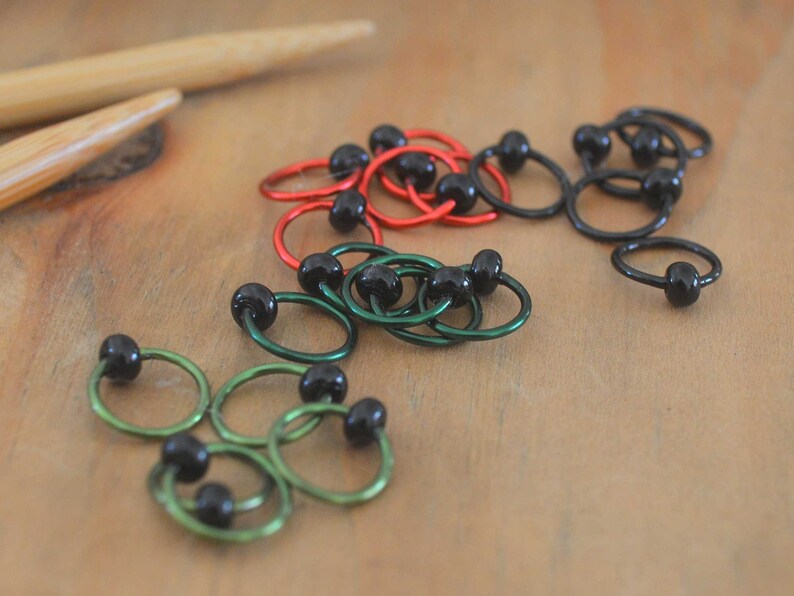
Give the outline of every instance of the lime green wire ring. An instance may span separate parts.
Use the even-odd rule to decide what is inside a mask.
[[[233,510],[237,513],[250,511],[264,504],[272,493],[275,483],[272,476],[260,465],[256,461],[247,457],[247,453],[239,453],[235,451],[229,451],[225,453],[248,464],[263,476],[263,485],[260,491],[249,497],[234,501]],[[147,484],[150,492],[159,504],[164,505],[166,501],[166,496],[162,486],[162,478],[168,467],[161,462],[153,467],[149,475]],[[178,497],[179,506],[190,512],[194,512],[197,508],[195,499]],[[218,449],[224,445],[220,443],[207,444],[207,451],[210,455],[224,453]]]
[[[215,454],[228,454],[247,459],[255,465],[260,467],[274,482],[279,496],[279,507],[273,517],[267,522],[253,528],[235,530],[217,528],[203,523],[182,507],[180,498],[176,493],[176,475],[179,469],[170,465],[162,474],[161,492],[151,494],[164,508],[169,515],[185,528],[203,537],[230,542],[245,543],[271,535],[280,530],[293,511],[290,487],[267,458],[248,448],[226,443],[213,443],[206,446]]]
[[[223,418],[222,409],[226,399],[229,395],[243,384],[260,377],[275,374],[288,374],[302,376],[309,368],[305,366],[285,363],[272,363],[251,368],[240,373],[225,383],[217,393],[209,412],[211,421],[219,436],[226,441],[240,445],[251,447],[266,447],[268,443],[268,436],[250,436],[237,433],[231,430],[226,424]],[[301,438],[312,431],[322,420],[322,416],[317,416],[308,420],[284,436],[283,442],[291,442]]]
[[[427,323],[433,330],[445,337],[468,341],[481,341],[501,338],[515,331],[523,325],[530,316],[532,304],[530,296],[525,287],[512,277],[502,272],[497,282],[513,291],[519,298],[521,307],[518,314],[508,322],[490,329],[460,329],[449,326],[435,320]],[[426,302],[427,287],[424,283],[419,289],[418,293],[420,310],[427,309]],[[471,267],[467,265],[460,267],[468,272]]]
[[[379,315],[360,306],[352,296],[352,285],[356,277],[365,267],[375,264],[392,265],[413,265],[429,269],[431,271],[441,268],[443,264],[436,260],[431,258],[413,254],[398,254],[379,257],[368,260],[352,268],[344,279],[342,286],[342,297],[349,311],[355,316],[367,322],[386,328],[401,328],[418,326],[425,324],[441,315],[453,303],[451,298],[443,298],[431,308],[419,312],[400,315]]]
[[[141,348],[140,353],[140,360],[160,360],[176,364],[194,378],[199,390],[199,399],[195,408],[186,418],[181,421],[166,427],[144,427],[124,421],[111,412],[101,399],[99,388],[100,382],[106,371],[106,360],[101,360],[91,373],[88,384],[88,396],[93,410],[103,421],[117,430],[129,435],[147,438],[164,438],[177,433],[187,431],[201,421],[210,402],[210,387],[205,375],[192,361],[180,355],[170,351],[151,348]]]
[[[464,340],[447,338],[443,336],[430,336],[403,329],[385,329],[391,334],[399,339],[421,347],[446,347],[460,343]],[[472,311],[472,317],[464,329],[477,329],[481,323],[483,316],[482,306],[478,297],[472,293],[469,303]],[[417,277],[427,273],[424,269],[418,268],[403,267],[394,269],[399,276]],[[372,296],[370,302],[373,312],[379,315],[389,315],[383,309],[376,297]],[[419,297],[418,293],[406,306],[412,310],[418,302]]]
[[[347,334],[347,339],[341,347],[331,351],[320,353],[312,353],[293,350],[282,346],[266,338],[256,325],[253,318],[253,314],[248,308],[243,312],[243,319],[245,328],[253,340],[265,350],[279,357],[296,362],[307,364],[314,364],[338,361],[348,356],[355,346],[357,338],[357,330],[350,318],[343,312],[318,298],[305,294],[289,292],[276,292],[274,296],[277,304],[292,303],[304,305],[316,308],[329,314],[342,324]]]
[[[310,403],[290,410],[276,421],[271,429],[268,450],[268,454],[279,474],[291,485],[302,492],[321,500],[338,505],[355,505],[371,500],[382,492],[388,484],[392,474],[394,463],[394,458],[391,444],[385,432],[379,431],[377,440],[381,453],[381,464],[376,476],[370,484],[358,491],[348,492],[326,490],[311,483],[299,476],[285,461],[279,447],[285,441],[284,429],[292,422],[300,417],[331,414],[346,417],[350,408],[342,405],[322,403]]]

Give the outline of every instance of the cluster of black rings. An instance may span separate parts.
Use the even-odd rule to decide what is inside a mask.
[[[566,202],[566,212],[577,231],[595,240],[603,242],[623,242],[612,253],[612,263],[620,273],[638,282],[664,289],[668,301],[675,307],[689,306],[698,299],[701,288],[715,281],[721,273],[722,265],[716,254],[707,248],[688,240],[669,237],[649,237],[665,225],[683,192],[683,179],[690,159],[698,159],[708,154],[712,147],[712,136],[702,125],[680,114],[655,108],[638,107],[622,111],[614,120],[602,125],[587,124],[579,127],[573,135],[573,146],[581,160],[585,175],[573,186]],[[641,202],[657,214],[650,222],[636,229],[616,232],[601,230],[585,222],[577,210],[578,199],[584,189],[593,184],[608,194],[622,199]],[[654,248],[683,249],[705,258],[711,264],[711,270],[702,277],[691,263],[677,262],[670,265],[664,278],[644,273],[626,264],[623,258],[631,252]],[[636,170],[607,168],[605,164],[612,147],[612,132],[629,147]],[[685,129],[698,137],[700,144],[690,148],[685,145],[673,126]],[[657,167],[661,158],[675,159],[675,167]],[[629,181],[632,185],[621,185],[616,181]]]
[[[526,322],[531,312],[531,298],[524,286],[503,270],[502,258],[496,251],[488,249],[480,251],[469,264],[455,267],[447,266],[433,258],[415,254],[402,254],[383,246],[366,243],[348,243],[305,257],[297,271],[298,282],[306,294],[274,293],[259,283],[245,284],[235,292],[230,306],[235,320],[263,348],[282,357],[299,362],[335,361],[347,356],[355,345],[356,333],[354,319],[379,326],[401,340],[423,347],[445,347],[467,341],[480,341],[501,338],[517,330]],[[294,351],[273,343],[262,333],[275,322],[279,303],[286,300],[313,305],[332,314],[347,331],[347,341],[336,350],[319,354]],[[506,323],[486,329],[481,328],[483,317],[482,297],[493,293],[501,285],[517,295],[520,304],[518,313]],[[444,313],[467,305],[471,312],[469,322],[462,328],[451,326],[439,320]],[[345,272],[338,258],[349,253],[365,253],[368,258]],[[403,280],[407,278],[414,279],[417,289],[415,295],[401,306],[396,306],[403,298]],[[424,334],[410,330],[417,327],[428,327],[433,334]],[[363,305],[356,299],[355,294],[363,301]]]
[[[482,198],[497,210],[515,216],[532,219],[552,216],[563,209],[576,230],[587,237],[602,242],[626,243],[615,249],[611,260],[617,270],[631,279],[664,289],[669,302],[675,306],[688,306],[698,299],[700,288],[716,280],[721,272],[721,261],[712,251],[691,241],[673,238],[648,238],[666,224],[683,191],[683,180],[689,160],[701,158],[709,153],[713,145],[710,133],[700,124],[680,114],[656,108],[636,107],[621,112],[614,120],[602,125],[588,124],[580,126],[573,135],[573,147],[581,160],[585,176],[571,184],[562,168],[549,158],[531,148],[527,136],[517,131],[506,132],[498,144],[482,149],[470,162],[469,174]],[[561,191],[560,197],[546,208],[528,209],[503,201],[486,187],[480,178],[480,172],[487,159],[497,157],[502,170],[509,175],[518,172],[528,160],[536,161],[552,173],[559,183]],[[597,228],[584,220],[578,212],[578,201],[583,191],[593,184],[609,195],[630,201],[639,201],[656,213],[649,223],[635,229],[623,231],[609,231]],[[700,276],[694,266],[688,263],[672,263],[664,278],[643,273],[625,264],[622,258],[630,252],[652,248],[675,248],[689,251],[708,260],[712,268],[706,275]],[[613,145],[613,134],[629,147],[636,169],[608,168],[606,162]],[[674,127],[683,128],[699,138],[699,145],[687,148]],[[672,160],[671,167],[659,167],[662,158]]]
[[[343,371],[333,364],[320,364],[309,367],[287,363],[266,364],[243,371],[225,383],[211,400],[209,384],[202,371],[185,357],[166,350],[139,347],[129,336],[119,334],[108,337],[102,344],[98,363],[89,379],[88,393],[92,408],[101,419],[115,429],[133,436],[163,440],[160,460],[152,469],[148,478],[148,487],[153,498],[180,525],[202,537],[231,542],[247,542],[268,536],[280,530],[292,513],[292,489],[336,505],[354,505],[366,502],[379,495],[389,483],[394,465],[393,449],[385,431],[387,416],[386,407],[376,398],[366,397],[349,406],[342,405],[348,392],[348,381]],[[199,390],[197,406],[185,419],[165,427],[142,427],[123,420],[111,412],[100,397],[100,382],[104,378],[117,383],[133,381],[140,374],[142,362],[148,359],[159,359],[178,365],[193,377]],[[308,480],[287,463],[282,454],[283,445],[299,440],[315,430],[328,415],[343,418],[343,434],[349,446],[359,448],[377,444],[381,457],[379,470],[368,484],[354,491],[329,490]],[[223,414],[223,406],[235,390],[254,379],[274,374],[286,374],[300,377],[297,394],[303,403],[291,408],[274,421],[268,432],[258,436],[240,434],[229,427]],[[202,483],[191,498],[180,495],[179,485],[194,483],[204,478],[212,461],[219,457],[232,457],[253,470],[260,479],[260,488],[250,495],[237,499],[226,484],[215,482]],[[268,519],[257,525],[238,528],[232,527],[237,515],[259,509],[274,496],[278,496],[278,504]],[[207,413],[221,441],[205,443],[187,432],[200,423]]]

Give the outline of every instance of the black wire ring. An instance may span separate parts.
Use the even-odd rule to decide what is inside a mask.
[[[623,127],[631,125],[646,126],[658,131],[661,135],[669,138],[675,146],[675,153],[671,156],[676,157],[677,161],[675,170],[679,178],[683,179],[688,161],[686,147],[678,134],[669,126],[662,123],[639,117],[630,117],[622,119],[616,119],[599,127],[605,132],[618,131]],[[607,180],[600,180],[598,185],[603,191],[621,198],[635,199],[639,197],[640,192],[639,188],[629,188],[611,183]],[[621,173],[633,170],[608,169],[598,170],[591,163],[585,154],[581,156],[582,162],[586,174],[590,175],[596,171],[616,173]],[[616,177],[624,177],[620,175]]]
[[[507,203],[487,189],[481,180],[479,171],[485,160],[499,154],[499,145],[494,145],[481,150],[469,163],[469,175],[483,199],[495,209],[519,217],[533,219],[552,217],[561,211],[570,192],[570,182],[564,170],[555,162],[546,156],[536,151],[530,147],[526,154],[526,159],[538,162],[551,172],[560,184],[562,191],[558,200],[548,207],[534,209],[519,207],[513,204]]]
[[[675,200],[672,196],[665,198],[655,218],[649,223],[639,228],[623,232],[611,232],[597,229],[585,222],[578,213],[576,209],[576,204],[579,196],[586,186],[612,178],[619,178],[641,182],[646,175],[645,173],[631,170],[602,170],[592,172],[580,179],[573,187],[566,203],[566,211],[569,218],[576,230],[585,235],[598,241],[607,242],[622,242],[642,238],[651,234],[661,228],[667,221],[671,213]]]
[[[653,237],[630,242],[617,247],[612,253],[611,261],[615,269],[623,275],[637,282],[665,290],[668,300],[676,306],[686,306],[696,301],[701,288],[711,284],[719,278],[722,272],[722,265],[718,256],[711,250],[699,244],[688,240],[670,237]],[[674,263],[668,268],[666,277],[651,274],[639,270],[627,264],[624,260],[624,256],[635,251],[656,248],[672,248],[686,250],[703,258],[709,262],[711,266],[710,271],[704,275],[699,275],[694,267],[688,263]],[[685,265],[684,269],[694,273],[689,280],[688,294],[682,301],[680,296],[670,294],[676,290],[674,286],[676,280],[671,278],[671,269],[676,265]]]
[[[615,119],[653,117],[668,121],[693,133],[701,139],[701,145],[686,150],[687,159],[695,159],[703,157],[711,151],[713,143],[711,135],[707,129],[696,121],[678,113],[658,108],[644,107],[632,107],[620,113]],[[666,157],[676,157],[677,149],[660,145],[658,149],[659,155]],[[615,130],[624,143],[629,143],[631,138],[628,132],[621,126]]]

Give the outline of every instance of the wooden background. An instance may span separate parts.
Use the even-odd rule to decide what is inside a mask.
[[[794,6],[790,0],[690,2],[261,2],[4,0],[0,5],[0,68],[9,69],[205,32],[369,16],[378,23],[379,35],[367,42],[259,80],[192,96],[166,121],[166,151],[151,168],[107,187],[38,197],[0,214],[0,462],[0,592],[7,594],[791,594],[794,581],[794,380],[792,374],[792,145],[794,141]],[[241,333],[228,314],[228,299],[236,286],[255,279],[277,290],[297,290],[296,280],[271,249],[271,227],[287,205],[264,202],[255,189],[262,175],[293,160],[326,155],[342,141],[363,142],[379,122],[441,128],[479,149],[516,127],[576,177],[580,171],[570,145],[571,132],[582,122],[609,120],[619,109],[638,103],[669,107],[702,119],[715,134],[715,151],[689,167],[685,193],[664,233],[700,241],[723,257],[725,276],[686,311],[669,308],[662,292],[629,282],[611,270],[609,250],[575,233],[563,215],[545,223],[507,218],[472,231],[440,227],[386,234],[387,245],[458,263],[485,246],[503,251],[508,271],[526,284],[534,300],[534,313],[524,329],[502,341],[431,352],[400,343],[378,329],[363,328],[355,354],[343,363],[354,399],[373,393],[386,401],[397,464],[393,482],[380,499],[356,509],[339,509],[297,495],[295,515],[275,538],[245,546],[218,545],[197,539],[173,523],[150,499],[144,483],[159,446],[125,438],[102,425],[91,413],[84,389],[102,337],[123,330],[147,346],[167,348],[189,356],[205,370],[214,388],[249,366],[272,360]],[[140,423],[174,420],[189,409],[194,390],[188,378],[167,365],[151,364],[131,389],[105,388],[109,404]],[[354,487],[378,465],[374,453],[350,454],[331,425],[287,452],[294,465],[328,485]],[[227,416],[236,428],[256,433],[297,400],[292,378],[277,378],[235,393]],[[332,322],[288,306],[271,335],[302,348],[326,349],[342,340]],[[638,223],[649,214],[591,193],[585,199],[586,216],[606,226]],[[340,241],[318,215],[295,225],[287,238],[302,255]],[[513,184],[520,202],[540,206],[554,190],[538,169],[528,168]],[[515,304],[502,294],[487,303],[489,324],[508,319]],[[242,491],[252,483],[243,470],[219,465],[217,471]],[[661,273],[673,256],[653,253],[635,261]],[[214,436],[206,422],[198,434]]]

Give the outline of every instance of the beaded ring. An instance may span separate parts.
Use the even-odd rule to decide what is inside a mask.
[[[686,148],[686,155],[688,159],[695,159],[703,157],[711,151],[713,143],[711,135],[707,129],[696,121],[681,114],[664,109],[648,107],[632,107],[621,112],[615,119],[652,117],[668,121],[691,132],[700,138],[702,144],[690,149]],[[667,147],[660,142],[655,149],[660,156],[673,157],[677,156],[677,149]],[[620,138],[632,147],[632,138],[623,126],[618,126],[616,131]]]
[[[381,256],[398,254],[393,250],[384,246],[361,242],[352,242],[338,245],[329,249],[324,253],[311,255],[302,262],[298,272],[298,282],[306,292],[330,302],[335,308],[349,314],[346,304],[336,293],[341,286],[345,273],[338,259],[341,255],[353,253],[365,253],[370,258]]]
[[[310,367],[284,363],[262,365],[243,371],[225,383],[218,392],[210,410],[210,417],[213,425],[219,436],[226,441],[240,445],[251,447],[267,447],[268,436],[246,436],[231,430],[224,421],[222,409],[227,397],[240,386],[254,379],[273,374],[289,374],[301,377],[300,394],[303,401],[332,401],[337,404],[343,401],[347,390],[347,381],[344,374],[339,368],[331,364],[321,364]],[[308,420],[295,429],[284,435],[283,442],[287,443],[297,440],[310,433],[323,420],[319,415]]]
[[[518,296],[520,303],[520,309],[517,315],[507,323],[488,329],[459,329],[442,323],[435,318],[429,321],[428,325],[439,334],[450,339],[461,341],[482,341],[495,339],[503,337],[515,331],[525,324],[531,313],[532,305],[530,296],[525,287],[514,278],[503,271],[492,279],[492,283],[506,287]],[[428,311],[427,303],[428,291],[428,284],[423,284],[418,291],[418,302],[420,311],[424,312]],[[467,264],[459,267],[466,273],[471,273],[473,267]]]
[[[371,296],[379,300],[382,306],[390,306],[398,300],[402,292],[402,285],[397,275],[388,265],[416,266],[432,271],[442,268],[443,264],[432,258],[411,254],[396,254],[370,259],[352,268],[341,284],[342,298],[348,311],[354,316],[369,323],[375,324],[385,328],[402,328],[422,325],[439,316],[452,305],[452,298],[443,298],[431,308],[419,313],[411,313],[396,315],[380,315],[364,308],[357,303],[352,294],[352,284],[356,282],[360,295],[365,288],[368,295],[361,295],[368,303]],[[366,271],[369,275],[363,280],[359,280],[359,276]]]
[[[201,536],[222,541],[243,543],[271,535],[280,530],[292,512],[292,503],[290,487],[267,458],[248,448],[228,443],[213,443],[206,445],[189,435],[174,435],[164,444],[161,462],[154,467],[149,476],[149,488],[152,495],[171,517],[187,529]],[[271,479],[279,495],[279,507],[270,520],[256,527],[238,530],[230,529],[235,514],[235,502],[229,489],[224,485],[216,483],[206,483],[198,489],[195,501],[195,510],[191,511],[183,506],[183,500],[176,494],[176,483],[181,482],[193,482],[203,477],[208,467],[210,455],[229,455],[245,461]]]
[[[333,195],[355,186],[360,178],[363,169],[369,162],[369,156],[363,148],[353,144],[344,144],[334,150],[329,158],[319,158],[300,161],[278,170],[268,175],[259,185],[260,193],[266,198],[277,201],[290,201],[305,200]],[[311,169],[327,169],[331,176],[338,181],[323,187],[300,191],[280,191],[273,188],[274,184],[294,176],[302,176],[303,172]]]
[[[387,150],[408,145],[408,140],[432,140],[441,143],[450,151],[467,153],[468,151],[464,144],[446,133],[430,129],[409,129],[404,131],[394,125],[384,124],[376,127],[371,133],[369,139],[369,146],[373,155],[377,156]]]
[[[518,131],[510,131],[503,136],[499,143],[482,150],[472,159],[469,165],[469,174],[475,185],[477,190],[486,202],[496,209],[518,217],[534,219],[551,217],[557,214],[562,208],[570,191],[570,183],[564,170],[555,162],[546,156],[532,149],[526,136]],[[537,162],[549,170],[559,183],[561,188],[561,195],[553,204],[543,208],[523,208],[509,203],[504,194],[500,198],[487,189],[480,178],[479,169],[485,164],[485,160],[494,156],[498,156],[502,169],[509,173],[514,173],[521,169],[525,163],[529,159]]]
[[[435,336],[424,335],[405,329],[397,329],[387,328],[386,331],[399,339],[421,347],[445,347],[461,343],[463,339],[455,339],[439,335]],[[483,317],[482,305],[476,294],[472,293],[467,300],[471,307],[472,315],[470,320],[464,329],[471,330],[479,328]],[[421,277],[426,279],[428,271],[422,268],[398,267],[394,272],[401,278],[405,276],[412,277]],[[370,298],[370,305],[374,313],[379,316],[389,316],[388,312],[384,311],[377,297],[373,294]],[[418,294],[407,304],[405,309],[401,309],[400,315],[412,312],[419,308],[418,304],[419,296]]]
[[[652,237],[628,243],[616,248],[611,255],[611,261],[616,270],[628,278],[640,283],[663,289],[668,300],[675,307],[689,306],[698,300],[702,288],[716,281],[722,273],[722,263],[713,251],[699,244],[687,240],[670,237]],[[695,267],[687,262],[675,262],[668,267],[664,277],[643,272],[625,263],[624,258],[628,253],[653,248],[673,248],[686,250],[704,258],[711,264],[711,270],[704,275],[700,275]]]
[[[296,362],[311,364],[341,360],[351,354],[357,339],[357,330],[347,315],[329,304],[313,296],[290,292],[272,292],[266,287],[257,283],[250,283],[242,286],[235,291],[231,301],[231,312],[235,321],[260,347],[279,357]],[[266,338],[262,332],[273,324],[277,316],[279,303],[292,303],[306,305],[328,313],[343,325],[348,338],[341,347],[328,352],[316,353],[297,351],[282,346]]]
[[[319,499],[338,505],[355,505],[370,500],[380,494],[386,487],[391,477],[394,463],[394,458],[391,444],[383,428],[386,421],[386,409],[379,401],[372,398],[365,398],[350,407],[335,404],[317,403],[303,405],[286,413],[274,423],[269,435],[268,455],[279,474],[291,485],[302,492]],[[330,414],[345,418],[344,433],[351,446],[360,447],[376,441],[381,451],[381,464],[377,474],[371,483],[359,490],[351,492],[335,491],[328,490],[315,485],[298,475],[286,462],[281,454],[280,447],[284,441],[285,429],[290,423],[304,416],[323,416]]]
[[[386,175],[385,168],[381,167],[378,172],[379,179],[383,187],[392,195],[399,198],[409,199],[410,195],[407,187],[402,187]],[[458,161],[471,161],[473,155],[466,150],[460,150],[450,149],[445,152]],[[436,198],[435,194],[431,192],[416,192],[415,194],[424,201],[430,201]],[[504,179],[499,170],[492,166],[488,165],[487,170],[490,175]],[[436,159],[431,156],[431,160]]]
[[[300,261],[293,256],[286,247],[284,239],[284,234],[288,225],[304,213],[319,210],[328,210],[332,213],[340,199],[344,199],[346,195],[340,194],[336,201],[322,201],[306,203],[295,207],[283,215],[276,224],[273,234],[273,241],[275,249],[278,255],[285,264],[294,270],[299,269]],[[360,222],[371,232],[373,244],[383,245],[382,232],[377,220],[367,213],[363,213]]]
[[[437,185],[435,194],[430,193],[426,195],[418,192],[410,185],[405,193],[413,205],[425,213],[429,213],[431,208],[426,201],[426,196],[440,204],[449,199],[456,200],[456,208],[448,215],[440,219],[440,223],[448,225],[462,227],[479,225],[491,222],[499,217],[500,211],[493,207],[491,211],[475,215],[461,215],[472,208],[476,202],[479,191],[471,175],[451,173],[441,178]],[[505,177],[499,169],[484,161],[482,168],[497,182],[503,200],[506,204],[511,202],[511,189]],[[458,160],[471,162],[474,158],[471,154],[457,154],[451,154]],[[389,179],[390,185],[395,184]]]
[[[261,489],[249,497],[234,500],[232,507],[233,513],[241,513],[251,511],[263,505],[269,498],[275,485],[273,476],[255,462],[234,449],[224,453],[239,460],[261,474],[263,483]],[[147,482],[150,493],[158,504],[164,505],[166,501],[166,495],[163,489],[163,475],[168,469],[167,465],[160,461],[151,469]],[[199,504],[195,498],[177,497],[179,507],[188,512],[195,513],[199,508]],[[205,446],[208,457],[217,453],[222,453],[219,448],[223,443],[211,443]]]
[[[147,438],[161,438],[187,430],[200,422],[210,402],[210,387],[205,375],[193,362],[182,356],[166,350],[150,348],[140,348],[129,336],[118,334],[107,337],[101,345],[98,364],[91,373],[88,384],[88,396],[93,410],[103,421],[117,430],[129,435]],[[162,360],[179,366],[195,380],[199,390],[199,399],[193,411],[181,421],[165,427],[144,427],[124,421],[111,412],[101,399],[99,387],[102,377],[106,377],[112,381],[119,382],[132,381],[141,372],[141,363],[146,360]]]
[[[667,221],[675,204],[682,192],[682,183],[673,170],[659,168],[647,174],[628,170],[608,170],[594,171],[582,178],[574,185],[566,203],[567,215],[577,231],[598,241],[609,242],[619,242],[638,239],[647,236],[661,228]],[[657,215],[651,222],[633,230],[622,232],[611,232],[598,229],[585,222],[578,213],[576,206],[578,198],[585,186],[613,178],[619,178],[641,182],[640,197],[648,206],[657,210]]]
[[[675,147],[675,153],[670,157],[675,157],[677,161],[675,171],[678,178],[682,179],[685,173],[687,164],[687,152],[684,144],[679,135],[670,127],[662,123],[644,118],[625,118],[614,120],[601,126],[587,124],[579,127],[574,134],[573,143],[575,151],[580,157],[586,174],[592,173],[606,158],[611,149],[611,141],[609,133],[631,125],[641,126],[647,131],[655,131],[660,134],[654,137],[658,144],[645,147],[639,151],[633,150],[632,155],[636,163],[647,168],[655,165],[654,152],[661,142],[661,136],[669,138]],[[601,179],[598,183],[599,188],[608,193],[621,198],[634,199],[639,197],[641,193],[640,189],[621,186],[612,183],[607,179]],[[622,172],[627,170],[613,169],[603,171]]]
[[[451,155],[442,150],[427,146],[409,146],[405,145],[384,151],[372,160],[363,173],[358,189],[367,199],[368,205],[366,210],[384,226],[394,228],[413,227],[430,223],[437,221],[448,215],[457,206],[455,200],[449,200],[420,216],[411,218],[398,218],[385,215],[374,207],[369,197],[369,185],[374,175],[380,168],[391,160],[400,156],[405,156],[397,165],[398,175],[402,175],[408,188],[413,187],[420,191],[431,185],[435,178],[435,167],[428,156],[432,156],[442,161],[455,173],[460,173],[461,169],[459,165]]]

